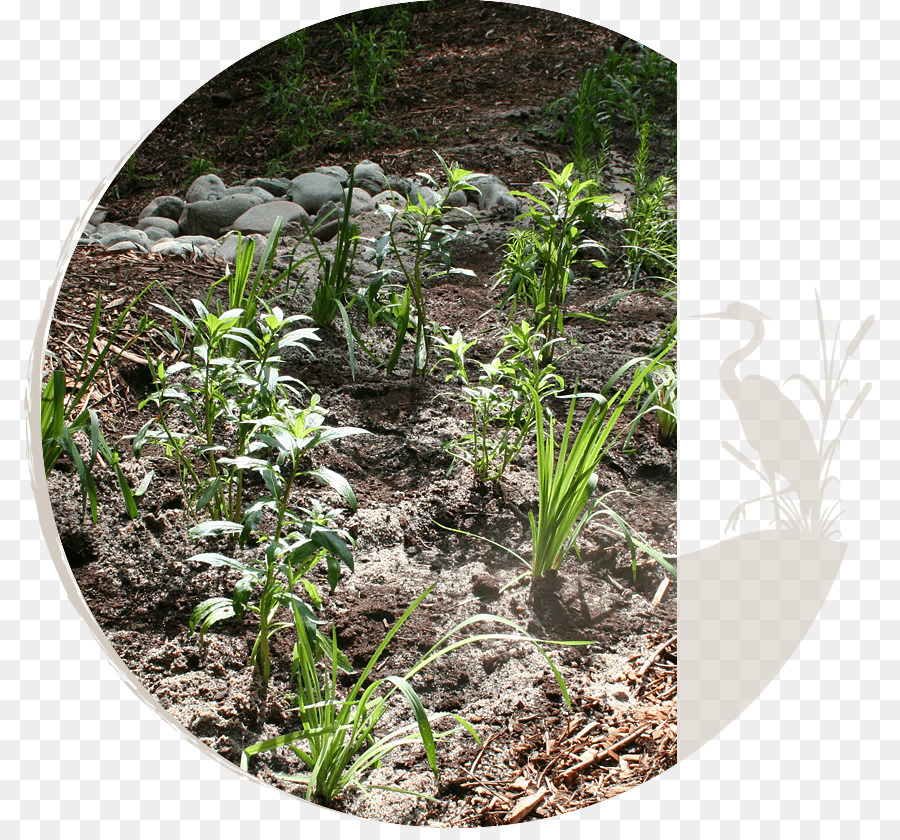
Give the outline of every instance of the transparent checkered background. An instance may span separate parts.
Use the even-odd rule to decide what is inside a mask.
[[[875,384],[870,400],[847,430],[837,464],[846,511],[841,532],[851,548],[819,619],[777,680],[722,735],[660,778],[618,798],[560,820],[487,831],[488,836],[608,837],[900,836],[900,801],[898,562],[898,294],[898,149],[900,25],[892,2],[592,2],[526,3],[583,17],[633,37],[679,62],[680,81],[681,377],[680,531],[682,552],[716,543],[734,502],[757,494],[758,486],[721,448],[720,440],[740,441],[740,426],[717,381],[720,359],[737,348],[741,333],[719,321],[689,319],[739,299],[758,305],[771,318],[757,368],[778,382],[795,370],[817,377],[814,293],[821,294],[826,317],[850,330],[871,312],[879,321],[849,375]],[[458,837],[452,829],[405,829],[362,822],[307,805],[245,778],[192,743],[131,689],[70,602],[40,532],[25,443],[24,398],[41,312],[72,247],[70,240],[128,152],[181,100],[234,60],[296,28],[377,3],[208,0],[204,3],[6,0],[0,11],[3,178],[2,382],[3,472],[0,477],[3,577],[0,777],[4,836],[52,838],[215,836],[265,837],[390,835]],[[680,633],[691,633],[691,604],[681,602]],[[742,17],[718,18],[721,5]]]

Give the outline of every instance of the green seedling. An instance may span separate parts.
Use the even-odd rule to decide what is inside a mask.
[[[437,258],[442,266],[428,275],[434,277],[454,273],[473,274],[470,270],[451,267],[449,244],[466,232],[440,222],[450,195],[461,190],[478,190],[470,181],[474,173],[460,168],[456,163],[449,167],[438,154],[448,185],[436,203],[428,204],[421,193],[417,201],[408,203],[403,209],[397,209],[388,204],[379,205],[379,210],[390,218],[389,232],[376,244],[376,254],[388,250],[396,258],[398,269],[392,270],[402,276],[405,288],[395,320],[397,325],[394,348],[387,363],[387,374],[391,373],[396,365],[410,328],[414,336],[412,375],[423,375],[429,366],[432,337],[427,327],[428,319],[424,289],[429,258]],[[418,174],[438,188],[437,183],[426,173]],[[409,236],[401,239],[401,230],[408,232]]]
[[[133,451],[139,458],[146,443],[158,443],[178,465],[187,510],[198,512],[208,509],[216,519],[240,520],[242,505],[243,469],[231,463],[223,470],[221,458],[240,458],[247,454],[257,423],[270,414],[286,396],[300,397],[297,380],[280,374],[281,354],[289,348],[308,350],[307,342],[319,339],[312,328],[296,326],[308,318],[300,315],[284,317],[279,309],[258,318],[254,330],[239,326],[244,320],[244,311],[236,308],[216,315],[198,300],[192,301],[198,316],[193,321],[178,311],[159,305],[155,306],[170,315],[176,334],[165,332],[177,348],[190,347],[189,358],[165,367],[161,361],[156,367],[157,390],[141,403],[140,409],[152,404],[157,415],[134,436]],[[230,354],[232,347],[241,348],[247,358],[239,359]]]
[[[389,643],[432,590],[430,586],[405,611],[386,635],[345,697],[339,696],[337,635],[332,631],[331,667],[319,670],[314,649],[307,642],[308,636],[300,631],[294,658],[302,729],[258,743],[243,750],[241,768],[249,771],[250,760],[259,753],[286,747],[304,764],[308,772],[301,775],[283,775],[284,779],[304,785],[307,799],[329,804],[345,788],[379,789],[424,796],[407,789],[365,784],[365,777],[384,757],[405,744],[420,743],[424,746],[429,767],[438,782],[439,776],[435,743],[462,730],[478,740],[477,732],[469,722],[456,713],[428,714],[413,685],[413,677],[446,654],[470,644],[494,640],[507,643],[525,641],[533,645],[551,668],[566,704],[572,706],[560,673],[542,648],[546,644],[587,644],[583,642],[549,642],[535,639],[512,621],[489,615],[476,615],[461,622],[445,635],[404,674],[372,679]],[[377,731],[380,722],[391,708],[398,692],[411,708],[414,721],[384,734]],[[511,629],[512,633],[496,633],[459,637],[471,625],[485,623],[501,624]],[[450,729],[436,731],[434,724],[448,718],[457,724]],[[302,623],[303,616],[296,613],[295,620]]]
[[[109,446],[104,437],[99,419],[95,411],[86,405],[97,382],[123,354],[127,352],[154,324],[146,316],[142,317],[131,335],[119,348],[116,344],[123,332],[127,318],[149,289],[149,284],[129,303],[109,329],[105,340],[99,338],[102,298],[98,292],[92,320],[72,389],[67,391],[65,373],[59,368],[52,370],[41,391],[41,442],[45,475],[49,475],[64,452],[71,458],[79,478],[83,510],[90,506],[92,521],[96,523],[99,509],[97,491],[92,468],[103,459],[114,469],[128,515],[137,518],[137,501],[145,492],[153,474],[149,473],[137,490],[131,488],[119,464],[120,458],[117,448]],[[91,443],[88,459],[83,459],[75,440],[80,433]],[[90,348],[99,348],[94,361],[90,364]]]
[[[271,672],[270,637],[289,625],[275,621],[277,611],[285,606],[300,612],[303,630],[311,636],[310,645],[323,643],[316,634],[314,614],[296,592],[301,585],[315,604],[322,603],[317,591],[306,578],[313,566],[325,561],[330,588],[334,590],[340,578],[340,563],[353,570],[350,535],[331,525],[339,510],[324,511],[316,502],[311,509],[293,510],[290,499],[292,490],[303,477],[310,477],[338,492],[351,510],[356,508],[356,497],[345,477],[325,467],[311,469],[302,467],[312,449],[351,435],[370,434],[361,428],[326,426],[315,395],[307,407],[298,411],[285,402],[276,414],[256,421],[248,454],[235,458],[220,458],[220,466],[258,473],[268,491],[244,509],[240,522],[210,520],[193,527],[190,535],[196,539],[218,536],[237,536],[242,547],[250,540],[263,546],[262,556],[252,564],[216,553],[203,553],[191,559],[238,569],[243,574],[231,598],[212,598],[198,605],[191,618],[190,628],[204,634],[215,622],[234,616],[241,618],[246,608],[258,615],[259,629],[251,656],[255,664],[263,687],[268,685]],[[258,605],[249,604],[254,589],[260,588]],[[270,452],[275,458],[260,456]]]
[[[477,377],[469,377],[466,354],[477,342],[464,340],[458,330],[450,341],[440,340],[439,346],[447,355],[438,362],[452,365],[453,371],[447,375],[445,382],[454,379],[460,383],[462,396],[470,409],[471,431],[443,447],[455,461],[471,466],[476,481],[480,483],[498,482],[534,430],[534,408],[528,389],[533,388],[543,399],[561,389],[564,383],[551,364],[542,364],[541,359],[547,352],[547,339],[524,321],[519,325],[513,325],[504,336],[504,344],[497,356],[489,363],[475,362],[479,371]]]
[[[519,302],[531,313],[533,321],[546,335],[549,343],[543,361],[547,364],[552,358],[555,338],[563,335],[568,289],[574,278],[573,265],[583,247],[603,248],[599,243],[582,239],[586,219],[594,208],[609,201],[609,197],[594,193],[595,182],[572,179],[574,165],[570,163],[559,174],[544,166],[551,180],[540,184],[546,195],[546,200],[521,192],[512,192],[530,203],[530,210],[521,216],[532,221],[533,229],[529,235],[517,234],[507,253],[508,260],[497,279],[508,284],[503,300],[514,309]],[[603,268],[605,264],[592,260],[592,266]]]

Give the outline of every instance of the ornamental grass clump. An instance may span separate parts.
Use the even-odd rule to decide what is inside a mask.
[[[670,572],[675,573],[664,555],[648,546],[627,522],[605,502],[617,490],[592,500],[598,481],[596,469],[602,457],[610,449],[621,432],[614,433],[615,426],[626,405],[631,401],[653,369],[653,364],[640,367],[626,391],[619,390],[611,396],[594,393],[578,393],[564,398],[572,399],[561,443],[557,445],[554,434],[555,423],[552,417],[545,423],[539,395],[532,389],[537,425],[537,465],[539,496],[537,517],[529,511],[533,547],[531,577],[537,580],[549,571],[558,569],[570,552],[576,549],[577,539],[589,524],[601,517],[610,518],[616,526],[612,531],[625,537],[631,554],[632,568],[636,573],[637,549],[643,550]],[[577,399],[590,399],[592,403],[577,433],[572,437]]]
[[[251,758],[260,753],[286,747],[301,760],[308,772],[280,777],[304,785],[306,798],[328,804],[346,788],[387,790],[432,798],[408,789],[366,784],[364,776],[399,746],[416,743],[424,745],[428,764],[437,782],[439,778],[436,742],[464,730],[480,743],[476,729],[460,715],[450,712],[429,714],[412,684],[418,673],[450,652],[470,644],[486,641],[530,642],[551,668],[566,705],[571,708],[571,702],[561,675],[542,647],[546,644],[579,645],[590,642],[561,642],[537,640],[513,622],[497,616],[481,614],[463,620],[447,633],[402,676],[392,675],[373,679],[389,643],[434,587],[429,587],[409,606],[383,639],[348,692],[341,697],[336,632],[332,630],[329,665],[321,665],[307,635],[298,629],[293,671],[298,687],[297,704],[302,724],[299,730],[260,742],[244,749],[241,758],[241,768],[248,771]],[[413,722],[385,733],[377,730],[381,720],[392,707],[398,692],[411,708]],[[463,631],[473,624],[498,623],[511,629],[511,633],[489,633],[460,637]],[[450,719],[457,724],[449,729],[436,730],[433,724]],[[295,621],[302,624],[303,616],[295,610]]]

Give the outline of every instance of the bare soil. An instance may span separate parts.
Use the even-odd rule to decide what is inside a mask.
[[[378,675],[401,674],[446,631],[464,617],[484,612],[513,620],[541,639],[592,642],[589,646],[547,648],[565,678],[573,707],[567,707],[545,661],[528,645],[487,642],[455,652],[414,681],[427,709],[461,713],[478,728],[482,744],[460,736],[439,744],[440,784],[434,783],[421,748],[406,747],[389,757],[367,782],[413,789],[437,798],[435,802],[398,794],[345,792],[331,808],[397,823],[466,826],[506,824],[564,813],[615,795],[665,770],[676,762],[676,582],[642,559],[634,571],[624,542],[590,530],[560,569],[539,582],[504,587],[523,570],[514,558],[484,542],[441,529],[439,525],[481,534],[529,557],[528,513],[537,507],[534,448],[528,445],[497,488],[478,485],[466,469],[454,468],[442,445],[465,430],[466,408],[449,394],[440,372],[413,381],[402,366],[390,378],[363,358],[353,381],[342,336],[323,330],[313,356],[288,356],[285,369],[322,397],[330,423],[363,427],[375,435],[342,440],[315,457],[351,481],[359,507],[341,521],[356,538],[355,568],[325,600],[321,615],[356,669],[360,669],[407,606],[430,585],[435,589],[392,642]],[[220,75],[175,110],[147,140],[104,198],[112,221],[133,218],[154,195],[183,193],[191,156],[201,147],[227,183],[260,175],[277,155],[289,178],[318,165],[376,160],[390,173],[439,172],[433,152],[523,190],[544,176],[537,162],[559,165],[567,152],[551,138],[543,108],[576,85],[578,71],[609,47],[628,49],[622,37],[575,19],[533,9],[460,0],[414,15],[407,55],[383,117],[399,130],[376,146],[365,147],[348,134],[338,149],[325,143],[285,155],[256,106],[259,79],[281,59],[270,51],[256,52]],[[174,466],[157,451],[124,466],[134,479],[156,470],[138,519],[130,521],[121,508],[112,475],[97,473],[104,500],[96,526],[82,515],[77,478],[63,459],[48,479],[59,531],[74,576],[98,622],[128,667],[190,733],[234,763],[250,744],[299,728],[290,681],[291,633],[275,637],[273,682],[263,702],[248,658],[256,630],[252,619],[217,623],[201,645],[187,627],[193,607],[209,597],[229,594],[238,574],[188,560],[204,548],[192,541]],[[571,293],[571,311],[603,316],[568,323],[572,349],[558,364],[565,381],[596,391],[624,361],[647,352],[675,316],[675,305],[654,286],[607,305],[623,289],[624,275],[612,259],[606,271],[582,267]],[[51,328],[50,347],[72,373],[98,289],[103,296],[105,324],[152,279],[186,305],[226,273],[222,262],[191,262],[78,248],[68,269]],[[675,553],[676,450],[659,442],[656,421],[649,417],[639,427],[629,452],[615,446],[599,466],[600,490],[622,489],[612,504],[653,546]],[[512,221],[486,220],[454,250],[454,264],[475,273],[435,279],[426,288],[431,315],[440,324],[479,338],[478,358],[488,359],[499,347],[505,324],[492,283]],[[150,416],[137,406],[153,387],[148,367],[122,359],[91,397],[110,440],[133,434]],[[330,22],[313,28],[310,48],[321,85],[339,84],[340,46]],[[300,772],[299,761],[286,751],[254,758],[250,772],[300,796],[303,788],[275,774]],[[339,498],[312,484],[298,490],[299,505],[316,497],[336,506]],[[626,168],[633,146],[624,131],[613,150]],[[135,353],[163,354],[163,345],[151,336]],[[595,235],[613,244],[617,225],[609,219]],[[252,139],[237,145],[231,139],[240,126],[250,124]],[[412,144],[409,127],[429,133],[429,143]],[[309,285],[295,303],[304,312]],[[402,709],[384,722],[402,722]]]

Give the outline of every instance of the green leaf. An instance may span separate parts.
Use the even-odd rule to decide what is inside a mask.
[[[397,323],[395,344],[386,367],[386,375],[390,375],[398,362],[403,345],[405,341],[410,318],[410,307],[411,295],[410,288],[407,286],[403,295],[397,319]]]
[[[202,539],[214,536],[226,536],[238,534],[242,531],[243,526],[239,523],[221,520],[210,520],[198,524],[194,526],[189,530],[189,534],[192,539]]]
[[[436,759],[436,754],[434,737],[427,713],[419,697],[408,681],[399,676],[389,675],[386,679],[395,685],[407,700],[413,712],[426,753],[427,760],[437,782],[439,782],[439,777]]]
[[[232,601],[222,597],[215,597],[207,600],[198,605],[193,611],[189,621],[189,629],[191,633],[199,630],[201,646],[203,643],[203,637],[212,625],[220,621],[234,616],[235,612]]]
[[[356,510],[357,506],[357,500],[352,488],[345,477],[334,471],[324,467],[321,467],[309,472],[308,475],[312,476],[325,485],[330,487],[337,491],[345,500],[352,510]]]

